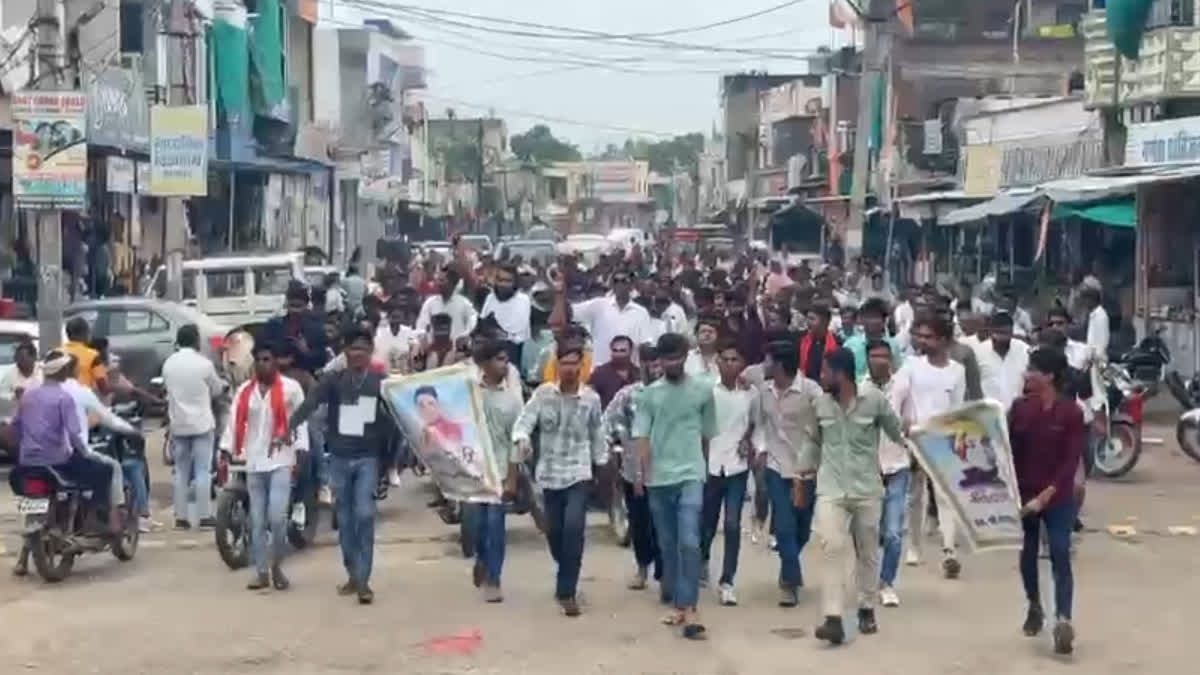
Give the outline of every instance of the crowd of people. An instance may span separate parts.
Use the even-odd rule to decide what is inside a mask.
[[[413,257],[383,265],[374,289],[353,269],[312,289],[298,283],[288,290],[285,314],[269,322],[255,340],[253,374],[235,389],[224,429],[208,410],[224,385],[198,348],[198,336],[180,331],[179,350],[164,367],[177,476],[184,457],[198,476],[215,445],[248,465],[254,566],[249,588],[287,588],[282,545],[266,551],[266,531],[283,531],[291,473],[309,451],[321,467],[322,499],[335,502],[346,581],[337,591],[370,604],[376,498],[414,460],[400,431],[381,395],[383,378],[466,362],[477,375],[492,448],[503,471],[506,498],[517,492],[523,464],[535,460],[532,476],[544,497],[547,541],[558,570],[554,592],[565,616],[579,616],[578,586],[591,482],[611,471],[619,475],[628,510],[634,561],[628,587],[640,591],[656,581],[668,622],[689,638],[705,637],[698,594],[708,585],[712,546],[723,521],[722,563],[715,590],[720,606],[735,606],[743,504],[753,503],[752,538],[770,540],[779,557],[779,606],[794,607],[808,579],[799,560],[813,533],[818,540],[823,615],[815,636],[836,645],[844,642],[843,608],[853,602],[860,634],[877,632],[876,604],[898,607],[900,563],[920,564],[925,519],[937,513],[943,575],[955,580],[963,569],[954,510],[921,472],[909,451],[908,431],[968,400],[992,398],[1008,410],[1013,458],[1020,486],[1025,540],[1019,563],[1028,606],[1024,631],[1038,635],[1044,622],[1036,565],[1044,531],[1055,581],[1054,642],[1060,654],[1072,651],[1071,532],[1078,525],[1088,424],[1100,405],[1090,372],[1106,352],[1108,325],[1097,287],[1085,286],[1078,295],[1087,320],[1076,323],[1061,305],[1036,324],[1009,289],[986,285],[972,297],[930,286],[892,288],[867,264],[788,267],[765,256],[669,255],[635,248],[602,256],[588,268],[569,255],[549,264],[479,257],[458,245],[448,261]],[[505,504],[476,504],[480,522],[473,581],[488,602],[500,602],[505,542]],[[18,416],[22,461],[62,462],[63,443],[45,437],[40,410],[67,398],[26,392]],[[191,476],[176,479],[176,527],[209,526],[208,511],[194,524],[179,499]],[[43,360],[45,383],[56,390],[65,370],[57,352]],[[848,555],[854,558],[858,597],[845,599],[841,580]]]

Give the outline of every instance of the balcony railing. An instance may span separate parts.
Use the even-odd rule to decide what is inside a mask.
[[[1189,25],[1160,25],[1144,31],[1138,60],[1131,60],[1118,55],[1108,35],[1103,11],[1094,11],[1083,22],[1085,41],[1085,80],[1086,102],[1091,107],[1123,106],[1181,98],[1200,98],[1200,27]],[[1179,15],[1181,21],[1193,15],[1189,12]]]

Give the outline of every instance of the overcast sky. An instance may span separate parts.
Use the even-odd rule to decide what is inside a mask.
[[[826,0],[804,0],[751,19],[701,31],[673,33],[652,39],[727,49],[790,50],[780,58],[759,54],[685,51],[677,47],[661,49],[652,45],[620,46],[610,40],[553,40],[480,31],[447,22],[488,25],[479,19],[443,15],[401,16],[404,10],[415,7],[624,35],[675,31],[740,17],[781,4],[785,0],[749,0],[740,4],[721,0],[346,0],[333,0],[335,22],[356,24],[366,14],[387,15],[425,47],[429,73],[428,106],[438,116],[452,106],[461,117],[485,114],[490,107],[506,121],[511,135],[542,121],[586,153],[637,134],[626,129],[669,134],[699,131],[707,133],[718,118],[718,84],[721,73],[754,69],[777,73],[804,73],[803,54],[831,42]],[[500,30],[539,32],[537,28],[491,24]],[[330,0],[321,0],[323,18],[329,16]],[[480,52],[525,59],[509,60]],[[604,62],[605,68],[579,62]]]

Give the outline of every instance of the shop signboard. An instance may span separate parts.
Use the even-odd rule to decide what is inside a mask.
[[[1200,161],[1200,116],[1196,116],[1139,124],[1128,125],[1125,158],[1125,166],[1145,166],[1149,165]]]
[[[126,157],[114,156],[105,157],[106,165],[106,187],[109,192],[131,194],[135,191],[135,161]]]
[[[92,145],[111,147],[127,151],[147,152],[149,143],[149,109],[140,73],[133,69],[107,68],[95,76],[88,85],[88,142]]]
[[[996,195],[1001,185],[1003,156],[1000,148],[993,145],[975,145],[967,147],[966,168],[964,184],[964,191],[968,197],[979,198],[990,198]]]
[[[18,206],[37,207],[82,208],[86,198],[87,168],[86,120],[87,98],[82,92],[24,91],[12,95],[11,108],[14,125],[13,140],[13,192]]]
[[[155,106],[151,110],[150,194],[157,196],[203,196],[207,194],[207,107],[203,105],[191,106]]]

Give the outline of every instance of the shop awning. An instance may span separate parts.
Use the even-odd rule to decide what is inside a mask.
[[[1041,196],[1031,188],[1001,193],[989,200],[972,206],[952,211],[939,220],[939,225],[957,225],[984,220],[992,216],[1001,216],[1021,211]]]
[[[1092,175],[1053,181],[1039,185],[1039,190],[1056,203],[1070,203],[1089,202],[1133,195],[1141,185],[1200,177],[1200,165],[1164,165],[1162,166],[1139,167],[1135,169],[1123,168],[1106,175]]]
[[[1055,205],[1053,215],[1054,219],[1073,217],[1077,217],[1107,226],[1129,228],[1136,228],[1137,222],[1137,212],[1136,201],[1132,199],[1121,199],[1123,200],[1085,205],[1071,205],[1059,204]]]

